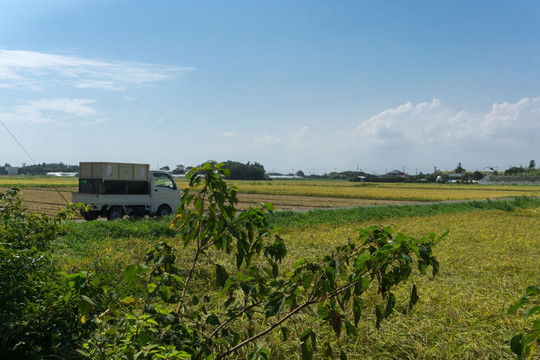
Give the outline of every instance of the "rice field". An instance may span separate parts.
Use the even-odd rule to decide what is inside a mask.
[[[396,205],[423,202],[483,200],[528,196],[540,196],[540,186],[458,184],[420,184],[356,183],[343,181],[299,180],[276,180],[272,181],[229,181],[239,188],[239,209],[271,201],[278,210],[305,210],[321,208],[344,208],[392,204]],[[71,201],[71,193],[77,191],[78,178],[47,177],[3,176],[0,179],[0,192],[12,186],[20,187],[25,206],[32,211],[44,212],[51,216]],[[181,189],[188,186],[186,180],[180,179],[176,182]]]
[[[540,196],[540,187],[534,186],[509,185],[505,186],[470,184],[429,184],[407,183],[359,183],[340,181],[293,180],[295,181],[263,181],[259,182],[237,181],[231,182],[239,187],[241,193],[308,196],[319,197],[355,198],[402,201],[437,201],[494,199],[521,196]]]
[[[395,231],[421,238],[428,230],[439,234],[450,228],[450,235],[434,249],[441,266],[440,272],[434,279],[414,278],[422,298],[411,314],[396,312],[377,331],[374,314],[367,313],[362,332],[357,338],[351,337],[346,340],[348,358],[362,359],[513,359],[509,346],[510,338],[528,325],[520,316],[506,314],[508,307],[521,296],[527,286],[540,283],[540,208],[532,209],[520,209],[512,212],[493,210],[419,217],[406,217],[384,221],[383,225],[392,224]],[[319,254],[348,238],[354,238],[357,228],[373,225],[371,221],[337,226],[325,225],[285,230],[283,236],[290,240],[291,258]],[[409,284],[397,296],[405,300],[411,285]],[[406,307],[405,301],[401,306]]]

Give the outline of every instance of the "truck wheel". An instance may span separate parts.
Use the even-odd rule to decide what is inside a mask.
[[[169,206],[165,205],[161,205],[158,209],[157,213],[156,211],[156,216],[167,216],[171,215],[172,212]]]
[[[138,217],[144,217],[146,212],[144,205],[139,205],[141,206],[134,206],[133,211],[133,216]]]
[[[98,213],[94,212],[89,212],[81,211],[80,213],[83,218],[87,221],[92,221],[97,219],[99,215]]]
[[[117,206],[110,208],[107,214],[107,219],[113,221],[111,220],[115,220],[122,219],[124,215],[124,212],[122,208]]]

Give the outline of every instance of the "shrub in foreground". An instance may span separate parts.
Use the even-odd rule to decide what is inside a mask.
[[[102,359],[114,358],[223,359],[233,354],[266,359],[274,357],[273,350],[258,340],[271,334],[282,341],[290,341],[294,337],[299,343],[298,351],[304,360],[318,356],[347,358],[346,349],[341,348],[340,338],[356,335],[366,309],[362,296],[370,289],[376,289],[381,299],[374,309],[377,326],[392,313],[397,300],[393,288],[409,279],[415,266],[424,275],[430,267],[432,276],[438,272],[438,263],[432,255],[431,247],[447,235],[430,234],[420,240],[401,234],[394,235],[389,227],[372,227],[360,230],[357,241],[348,241],[322,256],[314,259],[302,258],[297,260],[292,269],[283,269],[281,263],[287,254],[285,241],[271,232],[265,212],[273,210],[270,204],[237,212],[237,189],[221,180],[229,174],[221,164],[205,164],[188,173],[190,188],[184,192],[178,214],[170,226],[177,229],[184,244],[184,251],[191,251],[189,264],[177,260],[179,252],[164,241],[158,241],[148,249],[143,262],[127,266],[123,272],[123,278],[114,286],[98,272],[73,274],[71,298],[79,303],[80,317],[83,322],[91,322],[97,331],[87,340],[82,352],[85,356]],[[316,322],[296,323],[301,329],[290,327],[291,320],[315,312]],[[410,290],[409,309],[420,299],[415,284]],[[333,342],[325,335],[330,330],[338,341]],[[212,273],[212,284],[203,274]]]
[[[5,359],[32,359],[58,355],[74,357],[82,329],[74,306],[62,299],[69,288],[67,281],[60,273],[51,256],[51,242],[58,234],[61,222],[68,218],[72,212],[67,210],[52,218],[42,214],[28,213],[17,196],[18,189],[14,188],[0,194],[0,355]]]

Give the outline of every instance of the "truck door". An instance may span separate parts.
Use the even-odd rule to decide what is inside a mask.
[[[167,205],[172,213],[176,213],[177,208],[180,204],[180,192],[176,184],[169,174],[165,173],[152,173],[152,182],[153,184],[151,192],[152,200],[152,213],[156,213],[160,207],[165,204]]]

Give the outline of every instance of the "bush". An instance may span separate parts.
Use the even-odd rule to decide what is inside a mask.
[[[45,356],[70,354],[72,358],[76,357],[74,350],[78,345],[81,330],[76,308],[62,299],[68,290],[69,286],[51,257],[51,241],[57,236],[61,222],[71,215],[71,211],[64,211],[52,218],[42,214],[27,213],[17,195],[18,189],[14,188],[0,194],[0,305],[0,351],[4,359],[41,358]]]

